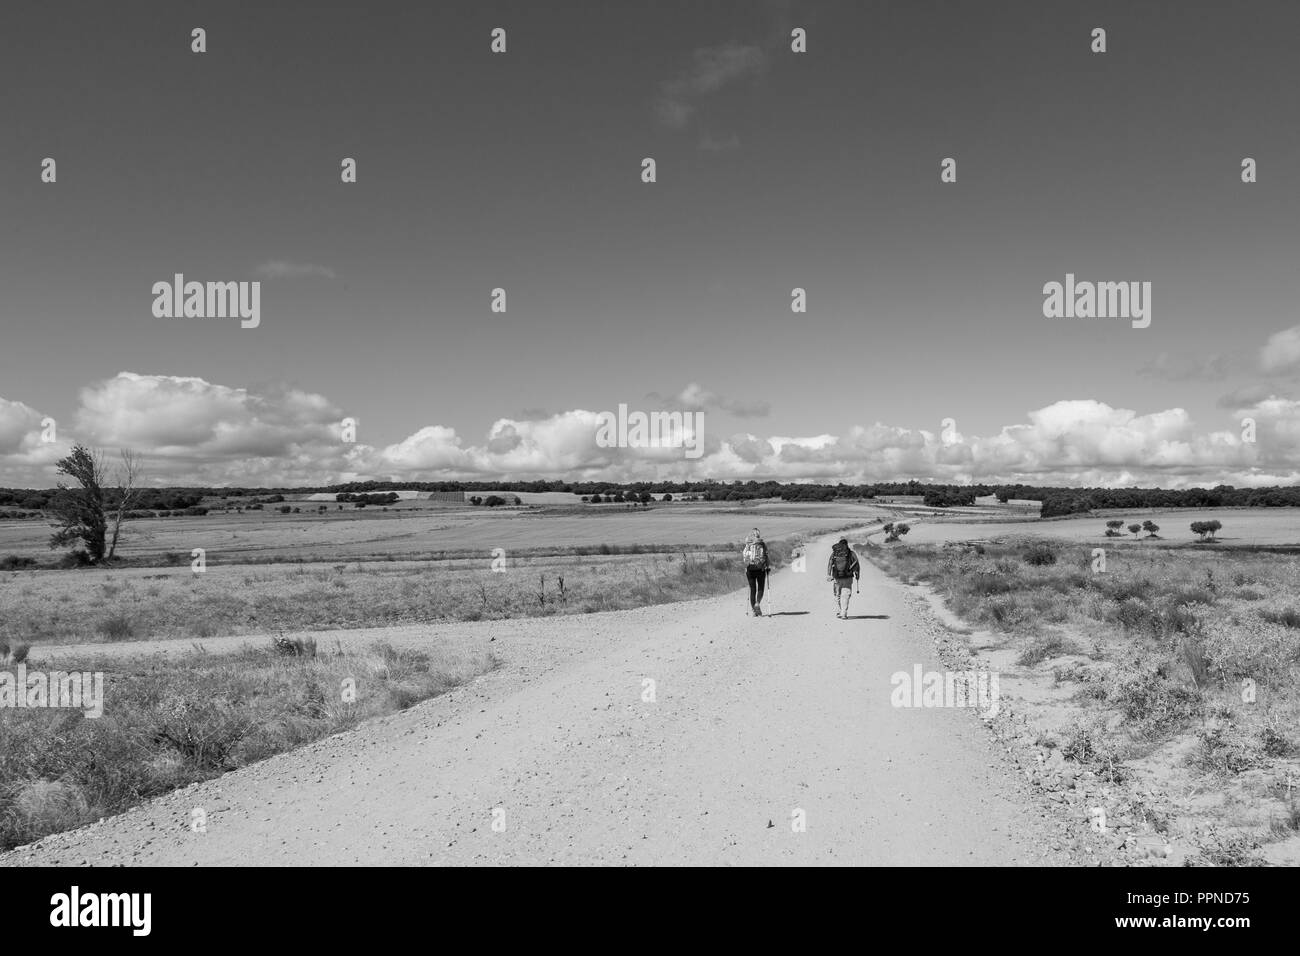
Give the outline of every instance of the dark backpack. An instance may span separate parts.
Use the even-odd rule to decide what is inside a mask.
[[[852,561],[851,552],[847,547],[842,550],[837,549],[833,550],[832,560],[835,576],[843,578],[851,576]]]

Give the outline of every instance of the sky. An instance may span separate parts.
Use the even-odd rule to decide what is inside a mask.
[[[1300,137],[1294,117],[1300,6],[1292,2],[971,2],[527,0],[523,2],[12,2],[6,4],[0,51],[0,485],[48,487],[72,443],[142,452],[150,484],[318,485],[349,480],[688,478],[1189,486],[1290,484],[1300,478],[1300,319],[1297,315]],[[1077,281],[1151,283],[1149,326],[1121,318],[1046,318],[1044,286]],[[260,282],[260,319],[155,315],[153,286],[178,274],[197,282]],[[694,412],[704,452],[600,445],[597,416],[620,408]],[[356,160],[356,182],[341,181],[343,158]],[[792,312],[792,289],[806,290],[806,312]],[[1256,182],[1242,182],[1243,158],[1256,160]],[[505,30],[506,52],[491,51],[493,29]],[[952,158],[957,181],[942,182],[941,162]]]

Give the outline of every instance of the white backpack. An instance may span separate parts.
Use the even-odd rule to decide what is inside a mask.
[[[764,547],[761,541],[756,541],[745,545],[743,552],[743,559],[748,566],[762,566],[764,558]]]

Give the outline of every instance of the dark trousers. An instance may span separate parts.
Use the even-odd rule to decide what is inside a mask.
[[[751,607],[756,604],[761,603],[764,593],[766,570],[761,568],[748,567],[746,573],[749,586],[750,601]]]

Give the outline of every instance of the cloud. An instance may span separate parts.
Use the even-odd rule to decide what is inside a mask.
[[[691,62],[686,68],[661,84],[655,106],[660,122],[672,129],[686,128],[697,109],[698,101],[723,89],[728,85],[761,72],[767,66],[767,56],[759,46],[727,43],[715,46],[699,48],[693,51]]]
[[[1260,355],[1260,364],[1264,371],[1270,373],[1286,373],[1295,371],[1300,365],[1300,325],[1273,334],[1262,349]]]
[[[1153,359],[1144,364],[1136,373],[1142,376],[1167,381],[1218,381],[1224,378],[1228,371],[1228,361],[1223,355],[1215,355],[1201,359],[1188,356],[1172,356],[1168,353],[1162,351]]]
[[[26,487],[36,485],[54,485],[53,479],[27,480],[42,475],[52,475],[55,462],[70,451],[71,445],[62,433],[58,421],[25,404],[0,397],[0,486],[9,480],[14,487]],[[46,421],[52,422],[52,428],[46,429]]]
[[[464,437],[448,425],[432,422],[389,444],[368,443],[367,422],[358,422],[357,443],[343,442],[340,425],[345,412],[327,397],[288,386],[232,387],[192,377],[123,372],[82,389],[69,428],[60,423],[58,444],[40,442],[42,413],[20,402],[0,398],[0,486],[49,487],[54,483],[53,464],[73,440],[109,449],[129,447],[144,453],[149,484],[301,486],[370,479],[395,480],[568,478],[575,480],[766,479],[860,482],[896,480],[1074,485],[1144,485],[1174,487],[1225,482],[1242,487],[1300,481],[1300,402],[1287,397],[1242,395],[1242,404],[1218,431],[1201,429],[1181,407],[1142,413],[1087,399],[1061,401],[1027,412],[1022,420],[981,436],[950,429],[946,435],[878,422],[855,426],[841,434],[761,435],[748,431],[722,438],[703,428],[701,457],[688,459],[679,448],[609,448],[596,443],[600,414],[580,408],[531,418],[498,418],[480,438]],[[704,411],[725,400],[692,382],[676,397],[682,410]],[[1241,417],[1255,420],[1255,442],[1247,440]]]
[[[767,417],[770,413],[770,404],[762,400],[743,400],[729,399],[692,381],[673,398],[666,398],[658,393],[648,393],[647,400],[665,409],[689,411],[700,411],[721,410],[739,418],[758,418]]]
[[[334,270],[324,266],[313,264],[298,264],[274,260],[260,264],[254,269],[254,273],[262,279],[269,280],[309,277],[336,278]]]
[[[1236,411],[1253,406],[1269,398],[1282,397],[1290,397],[1290,390],[1273,385],[1262,383],[1251,385],[1242,386],[1221,396],[1216,403],[1218,407],[1229,410]]]

